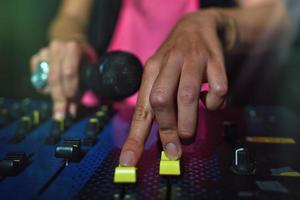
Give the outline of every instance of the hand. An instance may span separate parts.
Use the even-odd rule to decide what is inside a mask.
[[[199,96],[201,83],[208,81],[210,89],[205,98],[206,109],[213,110],[217,109],[224,103],[224,99],[227,92],[227,80],[221,43],[217,32],[221,25],[223,19],[218,13],[210,10],[188,14],[179,21],[169,36],[152,58],[146,63],[143,76],[136,107],[128,137],[123,147],[120,157],[120,164],[124,166],[131,166],[136,165],[143,151],[145,142],[150,130],[154,117],[158,123],[160,138],[164,149],[170,159],[177,159],[181,156],[182,152],[180,139],[189,139],[195,134]]]
[[[53,118],[58,119],[64,118],[67,112],[74,116],[76,113],[77,106],[75,100],[78,90],[79,76],[78,74],[81,58],[86,51],[90,50],[86,44],[81,43],[74,41],[64,41],[55,39],[50,42],[49,47],[43,48],[35,55],[31,59],[31,71],[34,72],[36,67],[39,62],[44,60],[49,62],[49,72],[48,83],[46,87],[42,90],[40,92],[51,95],[53,102]]]

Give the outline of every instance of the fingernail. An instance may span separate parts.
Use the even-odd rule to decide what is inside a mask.
[[[64,117],[64,113],[62,112],[55,112],[53,116],[54,119],[59,120],[63,119]]]
[[[120,158],[120,165],[123,166],[132,166],[133,164],[134,156],[134,152],[132,151],[126,151],[123,153],[122,154]]]
[[[76,117],[77,110],[77,106],[75,104],[71,104],[69,108],[69,112],[73,118]]]
[[[178,159],[178,151],[176,145],[173,143],[169,143],[165,146],[166,152],[166,153],[169,159],[174,160]]]

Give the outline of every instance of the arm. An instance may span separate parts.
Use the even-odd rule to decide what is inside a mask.
[[[86,39],[86,29],[89,22],[90,12],[91,12],[92,0],[64,0],[62,3],[57,15],[52,24],[49,33],[51,39],[59,39],[68,40],[73,39],[81,41]]]
[[[236,51],[243,51],[254,45],[262,43],[266,44],[278,37],[281,33],[287,30],[290,22],[285,6],[283,1],[279,0],[270,0],[262,1],[250,0],[248,1],[240,1],[241,8],[235,9],[215,9],[215,12],[219,13],[220,19],[220,24],[228,24],[228,21],[234,20],[236,24],[236,29],[233,34],[229,29],[227,33],[235,36],[229,36],[229,40],[235,37]]]
[[[53,118],[57,119],[64,118],[67,112],[68,112],[75,116],[77,108],[76,98],[78,87],[78,70],[80,61],[82,56],[94,54],[94,58],[96,54],[88,44],[86,38],[86,30],[91,10],[92,0],[63,0],[59,11],[50,28],[49,33],[50,40],[48,47],[43,48],[35,55],[31,59],[31,71],[35,70],[36,66],[40,61],[44,60],[48,62],[50,67],[48,83],[46,87],[40,92],[46,93],[51,95],[53,102]]]
[[[276,0],[270,0],[270,3],[262,4],[255,6],[230,9],[212,9],[194,12],[183,17],[177,24],[166,40],[152,57],[148,61],[145,67],[135,112],[133,118],[128,138],[123,147],[120,157],[120,164],[125,166],[136,165],[140,158],[143,151],[144,145],[154,119],[158,122],[160,138],[164,149],[170,159],[176,159],[180,157],[182,153],[182,149],[180,139],[191,139],[195,133],[197,118],[198,101],[200,94],[200,86],[205,80],[209,83],[210,89],[204,99],[207,109],[212,110],[220,108],[224,103],[228,87],[223,52],[235,50],[239,51],[244,50],[246,46],[251,46],[257,42],[263,35],[266,42],[267,36],[274,35],[278,31],[285,19],[285,10],[280,1]],[[229,44],[235,48],[223,49],[222,43]],[[220,30],[224,32],[223,42],[218,34]],[[275,18],[270,14],[279,12],[279,16]]]

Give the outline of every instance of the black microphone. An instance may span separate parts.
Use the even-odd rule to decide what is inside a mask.
[[[79,73],[79,86],[82,91],[88,90],[92,90],[96,95],[108,100],[118,101],[130,96],[136,92],[139,88],[141,81],[143,69],[142,64],[136,56],[130,53],[123,51],[113,51],[104,54],[99,61],[94,64],[89,64],[80,66]],[[37,89],[41,89],[47,85],[48,76],[49,70],[49,64],[45,61],[43,61],[38,64],[36,71],[32,74],[31,79],[32,85]]]

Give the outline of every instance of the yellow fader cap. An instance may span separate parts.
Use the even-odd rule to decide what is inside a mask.
[[[135,167],[121,166],[119,166],[115,168],[114,178],[114,182],[117,183],[135,183],[136,181],[136,174],[137,168]]]
[[[159,173],[161,175],[180,175],[180,160],[170,160],[166,155],[164,151],[162,151],[161,156],[160,166]]]

